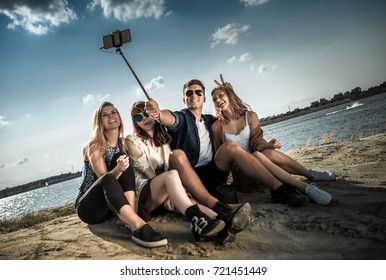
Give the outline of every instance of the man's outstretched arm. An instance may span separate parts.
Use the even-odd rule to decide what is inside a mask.
[[[176,119],[174,115],[168,110],[164,109],[165,110],[160,110],[158,103],[153,99],[149,99],[151,100],[147,101],[145,107],[146,111],[149,115],[150,116],[158,121],[163,125],[168,126],[173,126],[175,123]]]

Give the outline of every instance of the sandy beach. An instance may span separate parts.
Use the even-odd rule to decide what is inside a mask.
[[[235,242],[220,246],[216,242],[194,243],[188,221],[183,217],[173,214],[168,214],[150,221],[151,225],[165,235],[170,242],[167,246],[151,249],[143,248],[131,241],[128,233],[119,221],[114,219],[99,225],[89,226],[80,221],[76,215],[62,217],[24,229],[0,235],[0,260],[12,260],[37,259],[42,260],[81,259],[86,260],[97,259],[102,260],[179,259],[266,259],[283,260],[316,259],[325,260],[356,259],[365,260],[386,259],[386,135],[382,134],[356,140],[330,143],[314,147],[306,147],[287,153],[309,168],[324,168],[335,170],[337,174],[337,180],[333,182],[317,182],[319,186],[333,195],[333,202],[328,206],[321,206],[311,203],[303,207],[295,208],[280,204],[270,204],[270,189],[265,188],[253,194],[239,193],[240,201],[251,203],[253,220],[246,230],[238,234]]]

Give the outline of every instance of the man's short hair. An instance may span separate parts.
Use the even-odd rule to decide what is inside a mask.
[[[184,93],[185,88],[186,88],[193,85],[197,85],[201,86],[202,89],[205,96],[205,88],[204,84],[199,80],[197,79],[193,79],[189,81],[184,84],[183,89],[183,95]]]

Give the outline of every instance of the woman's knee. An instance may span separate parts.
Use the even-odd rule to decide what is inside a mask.
[[[261,159],[266,156],[261,152],[257,151],[256,151],[252,153],[253,156],[258,159]]]
[[[169,159],[170,163],[173,167],[179,164],[183,164],[184,163],[189,162],[189,161],[184,151],[180,149],[175,149],[174,151],[173,149],[169,157]]]
[[[173,181],[180,180],[179,175],[177,171],[177,170],[172,169],[174,170],[170,170],[166,172],[165,171],[166,180],[171,181]]]
[[[240,145],[232,141],[228,142],[226,142],[222,144],[219,148],[217,152],[219,154],[231,155],[236,154],[243,150]]]
[[[262,152],[264,156],[265,156],[273,162],[278,163],[279,163],[283,162],[283,157],[281,153],[273,149],[267,149]]]

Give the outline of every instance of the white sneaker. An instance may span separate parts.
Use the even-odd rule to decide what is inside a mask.
[[[305,190],[308,197],[315,202],[320,205],[327,205],[331,202],[332,198],[331,194],[318,188],[314,183],[310,183],[312,184],[308,184]]]
[[[311,180],[320,181],[333,181],[336,179],[336,175],[335,172],[328,170],[310,170],[311,172]]]

